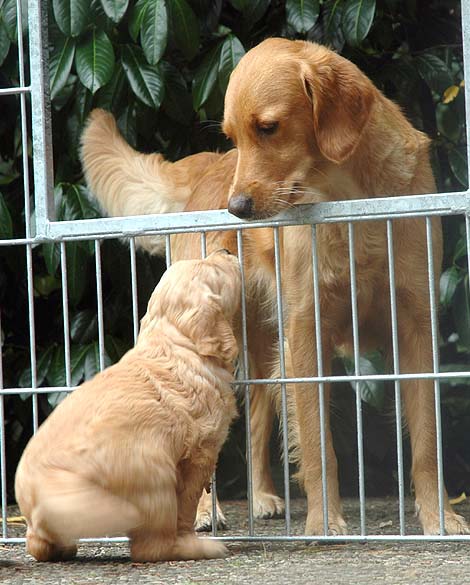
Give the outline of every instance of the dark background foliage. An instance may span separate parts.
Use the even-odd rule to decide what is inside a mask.
[[[231,147],[219,131],[224,95],[230,73],[244,52],[268,36],[308,39],[329,45],[357,64],[390,97],[400,104],[412,123],[433,138],[433,165],[440,192],[467,188],[460,6],[458,0],[89,0],[52,0],[49,4],[49,40],[55,182],[56,214],[58,219],[90,218],[99,215],[84,186],[78,155],[81,130],[90,110],[97,106],[112,110],[126,139],[137,149],[161,152],[173,160],[198,151]],[[444,271],[441,280],[441,370],[461,370],[468,367],[470,348],[470,306],[464,224],[461,218],[444,219],[445,247]],[[38,385],[65,385],[60,256],[57,244],[44,244],[33,247],[34,289]],[[31,382],[25,247],[4,245],[0,249],[0,297],[4,387],[29,387]],[[72,384],[89,377],[99,368],[94,243],[80,242],[66,244],[71,333]],[[20,99],[12,96],[0,98],[0,238],[24,237],[26,222],[23,194],[22,152],[32,147],[21,140]],[[102,244],[106,364],[116,360],[132,343],[129,253],[121,242],[108,240]],[[390,409],[389,393],[383,385],[373,383],[360,385],[365,407],[367,490],[371,495],[396,492],[394,423],[384,425],[377,413]],[[465,432],[470,421],[470,402],[465,379],[442,385],[446,468],[451,493],[470,488],[470,452]],[[343,386],[335,389],[334,427],[344,492],[356,494],[355,437],[353,393]],[[26,394],[5,397],[8,467],[10,480],[22,449],[31,433],[31,398]],[[0,88],[19,84],[17,44],[16,0],[0,0]],[[242,495],[245,488],[243,421],[239,421],[221,459],[220,484],[225,495]],[[145,310],[146,300],[163,270],[161,260],[138,255],[139,315]],[[384,371],[379,353],[362,356],[361,372]],[[42,421],[62,396],[55,394],[39,397],[39,417]],[[336,363],[339,371],[351,370],[348,360]],[[22,33],[27,38],[26,18]]]

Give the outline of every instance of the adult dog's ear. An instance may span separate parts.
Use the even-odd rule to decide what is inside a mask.
[[[232,362],[238,354],[238,346],[232,328],[216,302],[211,301],[193,311],[189,321],[188,335],[195,345],[197,352],[201,355],[207,357],[215,357],[226,363]]]
[[[354,64],[329,50],[327,55],[323,55],[320,63],[312,58],[312,62],[304,61],[302,68],[302,74],[305,91],[313,103],[313,117],[315,136],[318,147],[324,157],[336,163],[341,163],[345,161],[351,156],[358,145],[364,129],[369,119],[376,93],[375,89],[372,83]]]

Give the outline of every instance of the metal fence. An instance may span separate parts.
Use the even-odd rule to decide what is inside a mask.
[[[104,369],[104,333],[101,265],[101,244],[104,239],[125,237],[129,239],[134,340],[138,333],[136,246],[135,238],[144,235],[158,234],[166,237],[167,263],[170,264],[170,234],[197,232],[201,234],[201,254],[205,254],[206,234],[212,231],[236,230],[239,255],[243,258],[243,232],[245,228],[272,227],[274,231],[278,329],[280,344],[280,377],[275,379],[250,379],[248,370],[247,321],[244,297],[242,304],[243,337],[241,378],[237,383],[245,392],[245,417],[249,418],[251,389],[256,385],[279,385],[281,389],[280,425],[287,430],[287,387],[294,382],[318,383],[320,394],[325,383],[372,381],[390,381],[395,382],[400,531],[395,535],[370,534],[367,525],[363,457],[362,408],[360,395],[356,391],[356,414],[358,433],[358,448],[360,529],[354,534],[339,536],[323,535],[311,537],[292,533],[291,523],[289,463],[285,457],[283,468],[286,510],[284,532],[275,536],[266,534],[256,526],[253,514],[253,497],[250,425],[247,424],[248,527],[245,533],[219,535],[214,527],[213,536],[227,540],[313,540],[317,541],[416,540],[470,540],[470,535],[452,536],[444,535],[442,434],[440,416],[440,380],[470,377],[470,372],[439,373],[436,299],[433,286],[431,216],[461,215],[465,217],[467,250],[470,250],[470,191],[402,197],[382,198],[364,201],[342,201],[293,208],[284,212],[274,220],[245,223],[224,211],[214,211],[121,218],[109,218],[74,221],[54,221],[52,153],[48,88],[46,31],[41,28],[47,3],[36,0],[29,0],[28,5],[29,33],[29,72],[25,70],[23,36],[18,34],[19,86],[0,90],[0,101],[4,95],[17,95],[21,105],[25,226],[24,238],[0,240],[0,246],[19,246],[25,249],[27,270],[31,380],[31,389],[3,386],[2,357],[0,352],[0,450],[2,533],[0,543],[21,543],[24,539],[11,536],[7,522],[6,451],[4,396],[31,392],[33,431],[38,429],[38,394],[72,391],[66,252],[66,242],[81,240],[93,241],[95,250],[100,368]],[[414,374],[401,374],[395,359],[393,374],[361,375],[358,368],[359,351],[353,243],[355,222],[378,220],[386,221],[390,286],[390,307],[394,332],[393,341],[394,359],[398,353],[396,304],[394,298],[393,220],[421,216],[426,223],[430,304],[432,331],[433,371]],[[315,307],[319,298],[315,236],[316,225],[343,222],[348,225],[354,346],[355,374],[346,376],[324,376],[320,367],[316,377],[290,378],[286,374],[279,237],[280,229],[287,226],[311,225]],[[400,382],[408,379],[432,379],[435,383],[436,419],[441,536],[422,536],[406,533],[401,417]],[[66,385],[59,387],[37,387],[37,371],[32,251],[34,246],[47,242],[60,243],[65,356],[64,365]],[[470,3],[464,0],[462,4],[465,78],[470,80]],[[30,114],[32,129],[34,186],[34,219],[31,213],[27,127]],[[324,419],[321,440],[323,471],[326,467]],[[323,472],[324,517],[327,518],[326,476]],[[18,0],[18,30],[22,30],[21,2]],[[283,451],[288,452],[288,432],[283,432]],[[470,103],[470,83],[465,86],[467,110]],[[467,144],[470,144],[470,124],[467,124]],[[114,542],[124,539],[108,538],[99,541]],[[27,110],[30,97],[31,113]],[[321,330],[317,327],[317,342]]]

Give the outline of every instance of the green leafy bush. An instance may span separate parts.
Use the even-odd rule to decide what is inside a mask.
[[[81,131],[90,110],[97,106],[112,110],[128,143],[143,151],[160,151],[173,160],[194,152],[230,146],[219,131],[225,89],[232,69],[247,50],[269,35],[306,39],[330,45],[357,64],[390,97],[399,103],[414,125],[433,137],[433,166],[440,191],[466,189],[465,118],[459,1],[455,0],[285,0],[52,0],[49,4],[50,89],[52,101],[56,210],[58,220],[95,217],[98,213],[84,188],[78,153]],[[34,289],[38,385],[61,385],[65,384],[60,258],[60,247],[56,244],[44,244],[33,247]],[[460,218],[445,219],[445,264],[441,284],[442,369],[464,369],[470,350],[470,308],[464,224]],[[0,249],[0,297],[5,387],[28,387],[31,383],[25,247],[4,245]],[[94,245],[87,241],[66,244],[70,313],[72,384],[96,372],[98,339]],[[17,238],[25,235],[22,164],[23,147],[30,153],[31,145],[21,143],[20,98],[2,95],[0,123],[0,238]],[[116,360],[132,343],[129,254],[117,241],[105,241],[102,246],[106,362]],[[1,0],[0,5],[0,88],[19,84],[17,48],[16,0]],[[10,395],[6,400],[9,461],[12,470],[31,429],[30,402]],[[160,260],[138,255],[139,316],[164,267]],[[361,389],[364,398],[380,409],[385,402],[381,384],[365,384]],[[47,415],[60,397],[39,398],[40,417]],[[372,372],[382,368],[377,356],[363,356],[361,366]],[[462,379],[446,390],[455,407],[455,393],[468,383]],[[27,18],[22,19],[26,38]],[[227,457],[242,458],[232,451]]]

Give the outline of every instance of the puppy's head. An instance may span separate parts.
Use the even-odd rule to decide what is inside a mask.
[[[203,260],[188,260],[176,262],[166,271],[151,297],[146,314],[142,321],[141,332],[152,329],[155,323],[163,319],[192,341],[199,355],[216,358],[225,363],[232,363],[238,352],[237,343],[232,330],[233,322],[240,306],[241,288],[241,280],[240,269],[237,257],[224,250],[217,250],[209,255]]]
[[[314,202],[311,192],[320,190],[325,182],[327,165],[344,163],[353,153],[359,143],[370,114],[377,91],[367,77],[353,64],[325,47],[307,42],[282,39],[268,39],[248,52],[241,60],[233,72],[226,92],[223,130],[238,148],[238,159],[234,181],[229,195],[228,210],[234,214],[245,219],[270,217],[296,202]]]

